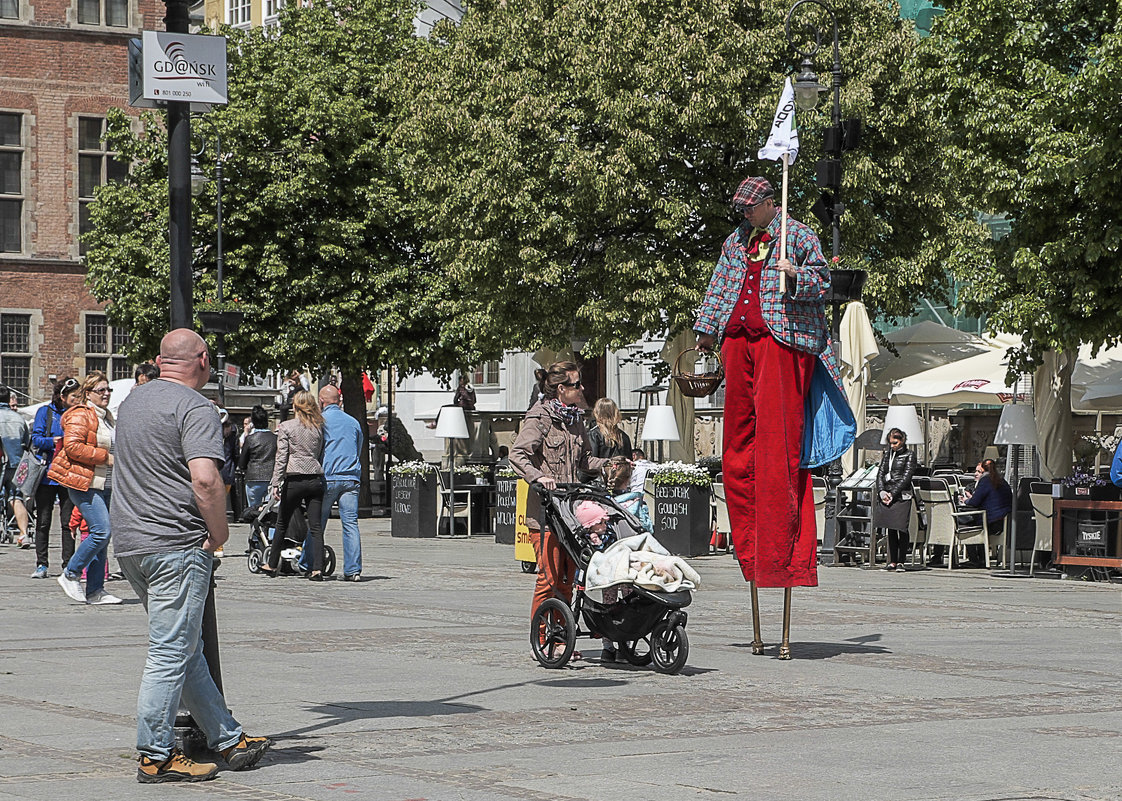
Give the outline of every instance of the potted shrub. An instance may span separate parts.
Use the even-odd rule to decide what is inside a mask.
[[[495,505],[494,530],[496,543],[510,545],[515,544],[515,534],[517,515],[517,483],[519,479],[517,473],[508,466],[497,468],[495,475]]]
[[[668,462],[654,468],[649,475],[654,486],[654,508],[649,510],[654,526],[654,535],[672,554],[689,557],[708,554],[711,535],[711,517],[710,504],[711,482],[708,470],[698,465],[679,462]]]
[[[715,480],[718,475],[723,471],[723,461],[721,456],[707,456],[698,460],[697,465],[708,472],[711,481]]]
[[[1098,500],[1117,501],[1120,497],[1119,489],[1112,484],[1107,478],[1092,473],[1084,467],[1076,466],[1070,475],[1063,479],[1064,493],[1064,499],[1087,500]]]
[[[392,514],[391,525],[391,536],[396,537],[422,538],[437,537],[437,479],[434,466],[422,461],[412,461],[393,465],[390,469]]]

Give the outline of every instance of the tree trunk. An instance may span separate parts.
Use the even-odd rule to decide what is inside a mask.
[[[363,432],[362,445],[360,456],[361,472],[359,503],[359,517],[367,517],[371,516],[372,501],[370,482],[370,463],[369,428],[367,420],[366,405],[361,374],[344,371],[341,378],[344,410],[358,421]]]

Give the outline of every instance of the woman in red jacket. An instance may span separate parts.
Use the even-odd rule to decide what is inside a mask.
[[[57,581],[68,596],[81,603],[98,604],[119,604],[122,600],[103,590],[110,530],[109,521],[114,435],[114,419],[108,408],[111,391],[108,380],[102,372],[95,371],[88,374],[81,387],[81,402],[67,410],[62,418],[63,436],[62,448],[56,455],[47,474],[50,478],[68,489],[70,498],[88,523],[90,534],[76,549]],[[80,580],[84,568],[88,573],[84,592]]]

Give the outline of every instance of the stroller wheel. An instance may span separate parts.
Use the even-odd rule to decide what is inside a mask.
[[[336,555],[333,549],[329,546],[325,546],[323,571],[322,572],[324,576],[331,576],[334,572],[336,568]]]
[[[640,640],[619,643],[619,651],[630,664],[642,667],[650,664],[652,660],[652,650],[648,639],[642,637]]]
[[[521,564],[522,573],[533,574],[537,572],[537,566],[536,562],[522,561]]]
[[[663,673],[672,674],[678,673],[685,664],[688,657],[689,647],[688,638],[684,628],[677,624],[670,626],[665,620],[656,625],[651,634],[651,655],[654,667],[658,671]]]
[[[563,667],[569,660],[575,648],[576,640],[576,624],[572,611],[568,605],[557,599],[548,599],[539,606],[532,617],[530,638],[533,654],[542,666],[550,669]]]
[[[247,557],[247,566],[250,572],[255,574],[260,572],[261,565],[265,560],[264,553],[258,549],[251,549]]]

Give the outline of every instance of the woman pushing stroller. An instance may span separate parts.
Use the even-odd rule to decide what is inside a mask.
[[[577,483],[581,471],[600,471],[608,460],[591,456],[591,447],[583,418],[587,403],[584,396],[579,365],[567,361],[551,364],[547,371],[541,398],[528,412],[510,454],[511,467],[530,484],[537,482],[547,489],[554,489],[558,483]],[[539,567],[531,611],[531,616],[544,601],[555,597],[571,602],[576,565],[553,533],[540,524],[540,497],[532,491],[527,500],[526,520]]]

